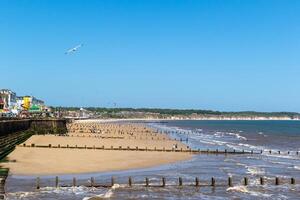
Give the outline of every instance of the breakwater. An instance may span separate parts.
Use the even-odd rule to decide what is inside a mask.
[[[212,176],[210,180],[199,179],[201,178],[197,177],[193,179],[185,179],[181,177],[174,177],[170,178],[169,183],[166,177],[162,176],[159,180],[155,179],[155,181],[148,177],[145,177],[143,181],[139,179],[135,182],[133,177],[129,176],[126,183],[123,178],[123,180],[117,181],[116,177],[112,176],[110,183],[104,182],[106,183],[97,182],[95,178],[92,177],[84,183],[78,184],[76,177],[73,177],[71,182],[69,184],[64,181],[63,183],[60,183],[58,175],[56,176],[53,182],[48,180],[47,181],[48,185],[42,185],[40,176],[36,178],[36,189],[40,189],[42,187],[49,187],[53,186],[57,188],[62,187],[77,187],[81,186],[90,187],[112,187],[116,184],[123,185],[129,187],[139,186],[150,187],[181,187],[185,186],[186,187],[190,186],[195,187],[203,187],[207,186],[216,187],[232,187],[235,185],[239,185],[248,186],[251,179],[255,179],[255,183],[258,185],[280,185],[284,184],[297,185],[296,179],[292,177],[290,178],[281,178],[277,177],[271,178],[267,178],[262,176],[258,178],[252,178],[246,177],[234,179],[236,178],[229,176],[226,181],[225,179],[218,179]],[[49,182],[52,182],[52,185],[49,185]]]

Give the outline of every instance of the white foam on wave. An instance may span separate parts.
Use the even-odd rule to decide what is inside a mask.
[[[114,193],[113,192],[114,190],[122,187],[125,187],[125,185],[118,184],[114,184],[109,190],[102,194],[97,195],[90,197],[84,197],[83,200],[98,199],[96,198],[103,199],[110,198],[112,197]]]
[[[248,187],[242,186],[232,186],[234,187],[230,187],[225,190],[228,192],[237,192],[248,193],[249,192],[247,188]]]
[[[230,192],[237,192],[244,193],[254,196],[259,197],[263,197],[265,198],[273,196],[270,194],[263,193],[255,191],[253,191],[249,190],[246,186],[237,185],[239,186],[235,186],[227,188],[227,190],[225,191]]]
[[[294,169],[300,170],[300,166],[294,166]]]
[[[234,136],[238,139],[243,140],[247,140],[247,138],[243,136],[241,136],[241,135],[237,133],[232,133],[230,132],[226,134],[233,136]]]
[[[246,173],[253,175],[261,175],[265,174],[265,170],[256,166],[246,166],[248,172]]]

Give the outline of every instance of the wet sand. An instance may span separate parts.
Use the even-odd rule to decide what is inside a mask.
[[[151,167],[189,159],[193,156],[185,152],[167,152],[145,151],[109,150],[87,149],[48,148],[23,147],[21,143],[7,158],[13,162],[4,163],[2,166],[10,168],[10,173],[16,175],[49,175],[62,174],[89,173],[133,169]],[[87,146],[104,147],[118,147],[143,148],[154,149],[155,147],[159,149],[170,149],[174,148],[174,144],[177,144],[177,148],[187,149],[186,146],[178,141],[171,140],[167,135],[158,133],[154,130],[145,127],[141,125],[131,124],[116,124],[112,124],[83,123],[72,125],[68,127],[69,131],[68,136],[40,135],[35,135],[24,142],[27,145],[35,144],[36,145],[50,145],[55,146],[59,145],[64,146],[68,145],[82,147]]]

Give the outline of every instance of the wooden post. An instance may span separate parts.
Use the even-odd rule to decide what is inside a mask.
[[[162,177],[162,187],[165,187],[166,183],[166,181],[165,177]]]
[[[36,189],[40,189],[40,177],[37,177],[36,180]]]
[[[56,176],[55,179],[55,187],[58,188],[59,182],[58,176]]]
[[[275,179],[275,185],[279,185],[279,178],[277,176]]]
[[[253,154],[253,150],[251,150],[251,154]]]
[[[280,151],[278,151],[278,154],[280,154]]]
[[[128,179],[128,184],[130,188],[132,185],[132,178],[130,176]]]
[[[215,186],[215,180],[213,176],[211,179],[211,186]]]
[[[291,178],[291,184],[294,185],[295,183],[295,179],[293,178]]]
[[[197,176],[195,179],[195,186],[198,187],[199,185],[199,178]]]
[[[73,177],[73,187],[76,187],[76,179],[77,178]]]
[[[111,186],[113,186],[115,182],[114,177],[111,177]]]
[[[264,185],[264,178],[262,177],[260,177],[260,185]]]
[[[180,176],[178,180],[179,182],[179,186],[180,186],[184,185],[182,183],[182,178]]]
[[[149,185],[149,180],[147,176],[145,179],[145,184],[147,188]]]
[[[263,150],[261,150],[260,152],[262,155],[263,151]]]
[[[246,177],[244,177],[244,185],[247,186],[248,184],[248,178]]]
[[[230,187],[234,186],[232,184],[232,177],[228,177],[228,186]]]
[[[91,181],[91,187],[94,187],[94,177],[91,177],[90,183]]]

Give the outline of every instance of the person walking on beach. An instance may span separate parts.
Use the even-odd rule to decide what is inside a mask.
[[[176,146],[177,145],[173,144],[172,149],[173,150],[175,150]]]

